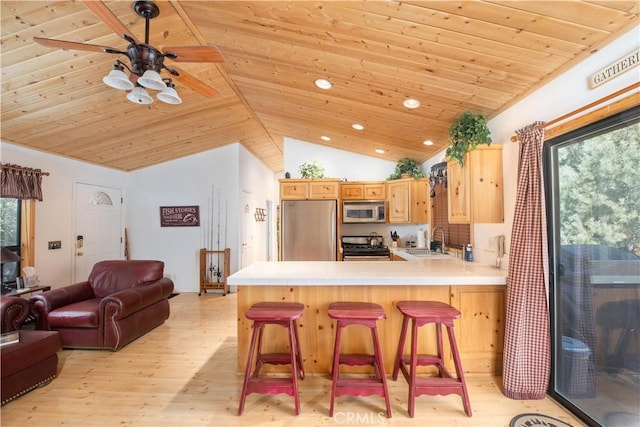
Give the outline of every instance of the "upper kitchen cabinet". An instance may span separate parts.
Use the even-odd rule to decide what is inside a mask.
[[[350,182],[348,183],[340,183],[340,189],[341,199],[346,200],[386,200],[386,186],[385,182]]]
[[[412,178],[387,181],[388,219],[388,223],[428,223],[430,210],[429,197],[429,181],[425,178],[416,180]]]
[[[339,191],[339,181],[334,179],[283,179],[279,181],[280,183],[280,196],[281,200],[294,200],[317,199],[338,199]]]
[[[447,162],[448,201],[448,208],[449,222],[462,224],[481,223],[504,223],[503,180],[502,155],[502,144],[494,144],[489,146],[479,146],[474,150],[469,151],[464,157],[464,167],[460,167],[459,163],[451,160]]]

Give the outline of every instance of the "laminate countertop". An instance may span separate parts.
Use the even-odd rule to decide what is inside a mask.
[[[369,286],[410,285],[420,286],[465,285],[506,285],[506,271],[474,262],[466,262],[452,255],[435,255],[427,257],[413,257],[406,254],[407,262],[365,261],[352,262],[308,261],[257,262],[235,273],[228,277],[228,284],[239,286],[306,286],[353,285]]]

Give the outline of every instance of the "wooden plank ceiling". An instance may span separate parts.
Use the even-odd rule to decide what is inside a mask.
[[[125,93],[108,87],[101,82],[117,58],[126,61],[126,57],[97,52],[49,48],[33,42],[33,36],[109,46],[124,51],[128,44],[80,1],[2,1],[1,32],[1,139],[15,144],[128,172],[239,141],[274,171],[283,169],[283,140],[285,136],[393,161],[407,156],[422,162],[447,146],[447,130],[457,115],[467,110],[492,117],[638,24],[639,1],[594,1],[290,1],[157,1],[161,14],[150,22],[150,44],[156,47],[213,44],[224,54],[225,63],[179,63],[180,67],[219,91],[216,97],[208,98],[177,80],[176,88],[184,102],[177,106],[156,102],[146,107],[126,101]],[[132,10],[132,2],[109,1],[104,4],[142,41],[146,23]],[[315,78],[328,78],[334,85],[330,91],[314,87]],[[403,101],[410,96],[422,102],[418,109],[403,108]],[[352,123],[364,124],[364,131],[353,130]]]

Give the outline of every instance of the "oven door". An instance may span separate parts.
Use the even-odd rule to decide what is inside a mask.
[[[343,257],[343,261],[390,261],[390,256],[374,255],[344,255]]]

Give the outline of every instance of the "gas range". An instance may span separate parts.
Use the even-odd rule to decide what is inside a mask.
[[[386,261],[390,260],[390,251],[388,247],[381,243],[372,245],[371,240],[372,236],[343,236],[341,239],[343,261]]]

